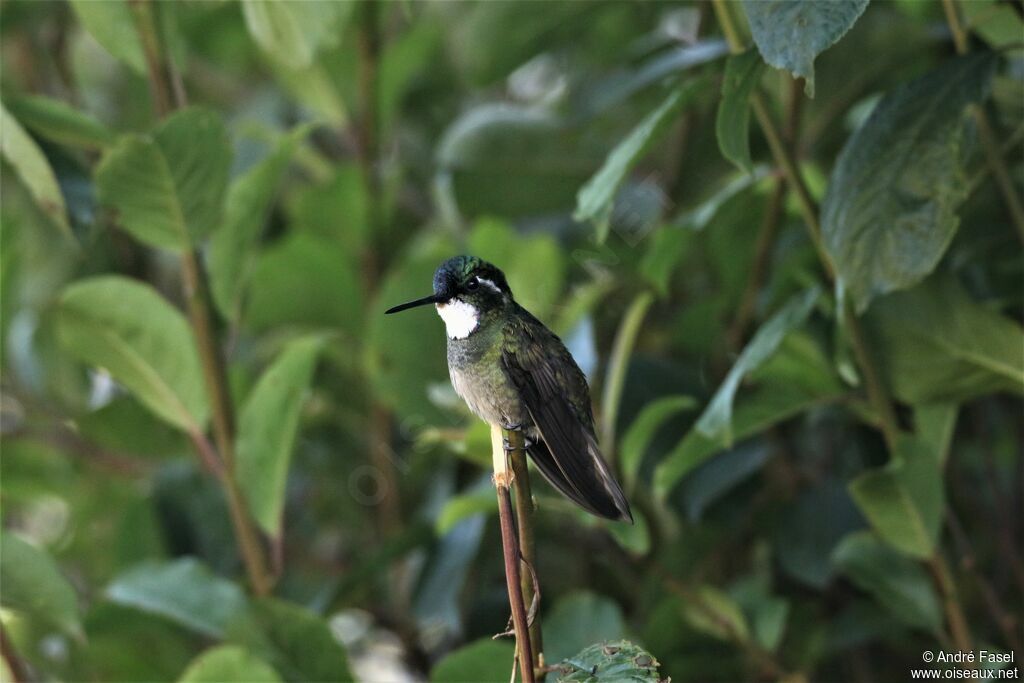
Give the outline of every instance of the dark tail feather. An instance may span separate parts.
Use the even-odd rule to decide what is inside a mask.
[[[632,524],[633,520],[628,503],[620,487],[610,472],[595,444],[591,443],[588,453],[576,455],[567,463],[558,462],[542,439],[538,439],[528,447],[528,452],[535,464],[551,485],[588,512],[601,517],[617,521],[627,521]]]

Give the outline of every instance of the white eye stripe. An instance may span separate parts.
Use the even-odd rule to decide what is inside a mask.
[[[488,287],[497,293],[502,294],[501,289],[492,281],[488,279],[484,278],[478,278],[478,282]]]

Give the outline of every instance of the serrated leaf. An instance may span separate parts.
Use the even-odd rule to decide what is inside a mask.
[[[961,402],[983,394],[1002,391],[1024,394],[1024,330],[1018,323],[991,310],[973,300],[952,276],[937,276],[907,291],[889,295],[876,301],[865,318],[878,357],[891,390],[897,398],[908,403]]]
[[[69,353],[86,363],[104,369],[160,418],[188,432],[201,431],[207,419],[208,408],[198,355],[191,329],[181,314],[148,285],[118,276],[101,276],[80,281],[68,287],[61,295],[58,312],[58,329],[61,342]]]
[[[95,176],[99,201],[117,211],[117,223],[138,239],[150,245],[180,251],[190,248],[209,233],[220,219],[231,156],[230,145],[222,121],[215,112],[193,107],[178,112],[167,119],[150,135],[130,134],[122,137],[104,156],[97,168]]]
[[[853,25],[866,8],[869,0],[744,0],[743,5],[755,43],[767,63],[779,69],[784,69],[805,80],[805,92],[810,97],[814,97],[814,61],[816,57],[840,39]]]
[[[612,642],[592,644],[576,654],[555,665],[558,683],[608,683],[626,681],[633,683],[661,683],[664,679],[658,673],[659,661],[642,648],[626,640],[617,640]]]
[[[223,222],[211,236],[209,253],[211,294],[222,315],[231,320],[237,320],[240,313],[241,294],[247,284],[253,257],[253,250],[275,197],[275,191],[298,144],[311,130],[311,126],[301,126],[283,137],[268,156],[230,184],[227,194]]]
[[[0,102],[0,153],[5,161],[15,170],[39,207],[68,237],[73,237],[68,223],[65,202],[55,175],[46,157],[35,142]]]
[[[610,153],[602,166],[578,192],[574,219],[578,221],[590,221],[595,225],[598,242],[604,242],[609,232],[613,206],[617,192],[634,166],[660,137],[682,107],[692,101],[704,81],[691,81],[675,90],[653,111],[646,116]]]
[[[894,89],[882,99],[865,122],[846,143],[833,170],[822,206],[822,240],[835,266],[839,286],[847,290],[858,312],[863,312],[876,296],[912,286],[931,273],[948,247],[959,224],[957,210],[968,194],[964,163],[965,113],[968,106],[986,97],[997,58],[983,53],[950,60],[931,73]]]
[[[820,289],[816,286],[793,297],[760,328],[744,349],[696,424],[696,429],[704,436],[711,439],[722,437],[727,446],[732,444],[732,414],[735,395],[743,378],[761,365],[774,354],[788,333],[802,324],[810,314],[820,295]]]
[[[113,143],[116,138],[114,132],[91,116],[59,100],[49,97],[33,95],[24,95],[12,99],[8,99],[6,103],[13,114],[26,126],[41,136],[56,143],[73,147],[94,150],[102,149]]]
[[[717,111],[716,122],[716,134],[720,150],[725,158],[747,173],[753,173],[753,165],[750,154],[749,141],[750,95],[759,83],[765,65],[757,51],[752,48],[741,54],[730,56],[727,61],[722,83],[722,98]]]
[[[245,649],[237,646],[223,645],[206,650],[194,659],[178,680],[181,683],[278,683],[283,680],[272,667]]]
[[[914,438],[903,436],[897,444],[893,459],[885,466],[859,474],[849,485],[851,496],[881,539],[902,552],[920,558],[929,558],[934,552],[941,527],[944,509],[943,481],[938,454],[931,451],[928,445]]]
[[[0,594],[0,603],[6,608],[17,611],[42,624],[59,629],[65,633],[79,639],[83,638],[76,595],[72,587],[48,554],[9,532],[3,532],[0,536],[0,584],[4,588]]]
[[[431,669],[430,678],[431,683],[507,683],[512,666],[515,648],[511,643],[493,640],[489,638],[481,638],[446,655]]]
[[[128,0],[106,0],[99,2],[92,0],[70,0],[72,7],[80,22],[98,43],[109,53],[142,77],[146,74],[146,63],[145,56]]]
[[[223,637],[227,624],[244,612],[246,600],[242,590],[234,583],[216,575],[195,558],[182,558],[168,562],[148,561],[122,573],[107,586],[106,595],[113,602],[166,618],[198,633],[215,638]]]
[[[644,454],[659,428],[669,419],[696,406],[696,400],[690,396],[668,396],[656,400],[646,405],[630,425],[622,440],[619,452],[620,465],[624,481],[629,485],[635,482]]]
[[[237,478],[253,516],[262,529],[272,536],[280,536],[288,471],[305,396],[312,378],[317,359],[325,341],[322,336],[311,336],[291,342],[263,374],[243,405],[239,417],[236,469]]]
[[[868,532],[858,532],[847,536],[836,548],[832,555],[832,562],[855,584],[872,595],[878,604],[900,621],[914,627],[934,633],[941,631],[943,618],[939,602],[928,576],[918,563],[889,549]]]

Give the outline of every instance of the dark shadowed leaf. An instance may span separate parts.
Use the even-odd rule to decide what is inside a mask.
[[[630,486],[635,482],[645,452],[660,427],[668,420],[685,411],[693,409],[697,404],[695,398],[688,396],[668,396],[651,402],[645,406],[641,412],[633,421],[622,439],[619,453],[620,465],[625,485]]]
[[[64,577],[51,557],[46,553],[9,532],[0,533],[0,583],[3,587],[0,602],[4,607],[26,615],[31,619],[50,627],[56,628],[73,637],[82,638],[83,634],[76,595],[70,583]]]
[[[626,640],[617,640],[612,642],[592,644],[573,656],[565,659],[557,664],[555,674],[559,683],[609,683],[623,681],[634,683],[660,683],[663,679],[658,673],[659,662],[649,652]]]
[[[58,324],[61,342],[70,353],[85,363],[104,369],[157,415],[169,423],[189,432],[201,431],[206,421],[208,408],[199,360],[191,330],[183,316],[148,285],[118,276],[102,276],[77,282],[66,289],[60,299]]]
[[[918,404],[940,401],[959,402],[987,393],[998,391],[1024,393],[1024,331],[1019,324],[973,300],[954,277],[937,276],[905,292],[895,293],[880,299],[873,305],[866,318],[876,351],[893,394],[902,401]]]
[[[760,81],[764,68],[764,63],[756,50],[752,48],[741,54],[730,56],[727,62],[722,84],[722,98],[718,108],[716,120],[716,133],[719,146],[723,156],[744,171],[749,173],[753,171],[749,145],[750,96]]]
[[[950,60],[940,68],[887,94],[843,148],[832,174],[822,206],[822,228],[824,244],[836,268],[839,285],[847,289],[858,311],[863,312],[877,295],[909,287],[926,277],[936,266],[960,223],[956,212],[968,193],[964,164],[965,112],[968,105],[982,99],[988,91],[996,57],[984,53]]]
[[[209,233],[220,219],[231,156],[230,144],[220,116],[212,111],[192,106],[167,118],[151,135],[130,134],[122,137],[104,156],[95,173],[99,201],[116,211],[116,223],[137,238],[150,245],[180,251],[190,248]]]
[[[47,159],[34,141],[1,103],[0,105],[0,126],[4,132],[0,139],[0,151],[4,160],[15,170],[39,207],[67,236],[71,235],[66,213],[65,202],[55,175]]]
[[[18,120],[41,136],[59,144],[92,150],[99,150],[113,143],[115,139],[115,133],[87,113],[83,112],[60,100],[44,96],[24,95],[6,100],[6,104]]]
[[[839,40],[853,25],[866,8],[869,0],[745,0],[743,4],[755,43],[767,63],[777,68],[789,71],[795,76],[806,78],[805,92],[812,98],[815,92],[814,61],[817,56]]]
[[[179,679],[179,683],[278,683],[283,680],[273,668],[243,648],[229,645],[222,645],[205,651],[192,661]]]
[[[846,391],[820,350],[810,339],[796,334],[787,336],[778,353],[752,376],[759,386],[738,398],[732,420],[734,437],[738,440],[757,433],[769,426],[790,418],[814,406],[835,400]],[[705,436],[694,427],[665,458],[655,471],[654,481],[655,493],[660,497],[667,495],[689,471],[726,447],[724,435],[712,439]]]
[[[214,574],[204,565],[194,558],[182,558],[168,562],[145,562],[119,575],[107,586],[106,595],[113,602],[167,618],[187,628],[207,636],[218,638],[223,637],[227,625],[245,609],[246,599],[241,589],[230,581]]]
[[[932,452],[928,445],[915,438],[902,437],[892,460],[883,467],[863,473],[850,483],[850,493],[864,515],[881,538],[896,549],[919,558],[927,558],[933,554],[938,538],[944,511],[943,484],[939,454]]]
[[[806,320],[820,295],[820,288],[814,287],[791,299],[760,328],[744,349],[709,404],[696,423],[696,429],[707,438],[724,438],[725,445],[731,445],[733,436],[732,429],[733,402],[741,381],[747,375],[760,366],[774,354],[786,335]]]
[[[930,579],[920,564],[888,548],[867,531],[848,535],[836,548],[831,559],[839,570],[855,584],[872,595],[879,604],[899,620],[911,626],[935,633],[942,628],[943,620],[941,608]]]
[[[430,672],[431,683],[507,683],[513,664],[514,646],[506,641],[495,641],[489,638],[481,638],[448,654],[437,663]]]
[[[238,319],[241,294],[247,284],[253,249],[276,195],[275,191],[297,146],[310,131],[310,126],[301,126],[283,137],[267,157],[230,184],[226,200],[223,223],[211,236],[209,255],[211,292],[220,312],[229,319]]]
[[[562,597],[545,616],[543,623],[544,656],[551,661],[559,661],[568,657],[590,644],[599,641],[619,639],[626,635],[626,628],[620,607],[611,599],[586,591],[577,591]]]
[[[308,610],[295,604],[270,598],[265,598],[250,604],[248,612],[230,625],[229,640],[242,644],[257,657],[268,663],[290,683],[299,683],[309,681],[353,681],[344,648],[335,638],[326,622]]]
[[[690,103],[703,86],[704,81],[690,81],[674,91],[653,111],[644,118],[612,151],[599,171],[579,190],[574,218],[579,221],[592,221],[596,227],[598,242],[603,242],[608,234],[616,194],[634,166],[661,136],[682,107]]]
[[[247,398],[239,414],[236,474],[253,516],[263,530],[272,536],[280,536],[288,472],[302,408],[319,354],[325,342],[323,336],[310,336],[291,342],[267,369]]]

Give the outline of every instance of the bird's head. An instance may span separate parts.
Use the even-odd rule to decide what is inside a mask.
[[[396,306],[385,312],[389,314],[428,304],[435,304],[439,314],[446,323],[449,338],[464,338],[476,330],[482,318],[491,312],[500,310],[512,303],[513,297],[503,272],[492,264],[474,256],[461,255],[449,259],[440,265],[434,274],[432,295]]]

